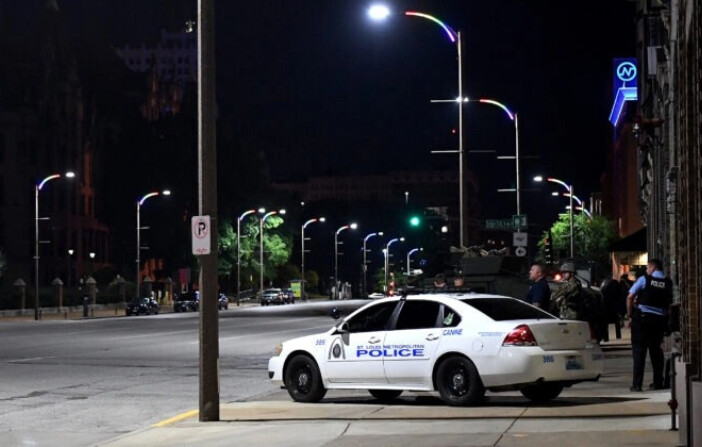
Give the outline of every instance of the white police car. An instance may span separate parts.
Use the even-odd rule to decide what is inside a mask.
[[[293,399],[300,402],[315,402],[321,400],[328,389],[366,389],[375,397],[382,400],[392,400],[405,391],[436,391],[448,405],[470,405],[481,401],[486,390],[495,391],[518,390],[531,401],[543,402],[556,398],[564,388],[583,381],[597,381],[602,374],[604,357],[586,322],[562,320],[524,302],[509,297],[475,294],[429,294],[376,300],[355,311],[327,332],[289,340],[278,346],[268,365],[269,376],[274,384],[285,387]]]

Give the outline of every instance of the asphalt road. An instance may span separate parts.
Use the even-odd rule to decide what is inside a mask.
[[[180,313],[151,316],[102,318],[85,320],[0,322],[0,445],[65,446],[85,446],[145,427],[174,415],[198,408],[199,338],[199,313]],[[364,301],[346,301],[342,303],[301,303],[286,306],[238,308],[220,312],[220,403],[226,403],[265,395],[279,391],[268,382],[266,367],[269,356],[276,344],[286,339],[326,330],[334,323],[328,315],[331,305],[340,304],[350,310],[362,305]]]

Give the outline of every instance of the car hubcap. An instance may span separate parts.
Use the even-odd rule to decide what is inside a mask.
[[[457,396],[463,396],[466,392],[466,387],[465,372],[461,369],[456,369],[449,375],[450,386],[452,393]]]
[[[311,379],[310,376],[309,371],[305,370],[300,370],[298,373],[296,387],[300,392],[305,393],[309,392],[309,387]]]

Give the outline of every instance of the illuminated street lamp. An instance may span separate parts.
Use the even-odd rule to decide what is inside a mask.
[[[358,227],[356,223],[352,223],[347,225],[342,226],[336,230],[335,234],[334,243],[335,260],[334,275],[334,299],[339,299],[338,267],[338,237],[341,232],[345,230],[350,229],[354,230]]]
[[[305,300],[305,236],[305,228],[309,225],[316,222],[324,222],[326,221],[325,217],[316,218],[310,219],[303,224],[301,230],[301,274],[302,278],[301,285],[301,299]]]
[[[385,266],[384,264],[385,270],[385,291],[387,296],[389,289],[389,268],[390,246],[397,241],[405,241],[404,237],[399,238],[394,238],[388,241],[384,250],[385,260]]]
[[[453,150],[443,151],[432,151],[432,153],[458,153],[459,177],[459,223],[460,227],[459,236],[459,246],[464,248],[464,223],[465,219],[464,212],[464,169],[463,156],[464,152],[463,147],[463,103],[468,101],[463,96],[462,73],[462,39],[460,31],[455,31],[450,27],[435,17],[424,13],[413,11],[405,11],[405,16],[422,18],[430,21],[441,27],[451,42],[456,44],[457,52],[458,78],[458,95],[456,99],[449,100],[431,101],[434,102],[458,102],[459,126],[458,134],[459,140],[459,147],[457,151]],[[385,20],[391,13],[388,7],[381,5],[374,5],[368,10],[368,14],[371,19],[378,21]]]
[[[141,246],[140,233],[141,229],[142,229],[140,221],[140,211],[141,207],[147,199],[156,196],[161,195],[167,196],[171,194],[170,190],[166,189],[160,192],[154,191],[146,194],[137,201],[136,206],[136,282],[136,297],[140,296],[140,284],[141,280],[140,276],[141,264],[140,252],[142,248]],[[143,227],[143,229],[147,229],[150,227]]]
[[[362,268],[363,276],[363,287],[362,296],[366,298],[368,290],[367,287],[367,251],[366,247],[367,241],[371,238],[375,236],[383,236],[384,232],[378,232],[376,233],[371,233],[365,236],[363,240],[363,244],[362,248],[363,252],[362,254],[363,264]]]
[[[43,179],[42,181],[35,185],[35,252],[34,256],[35,264],[35,311],[34,316],[35,320],[39,320],[39,258],[40,260],[39,251],[39,193],[45,184],[51,180],[60,178],[62,174],[53,174]],[[67,178],[72,178],[76,176],[73,172],[69,171],[63,175]]]
[[[417,252],[418,251],[423,251],[423,248],[419,247],[421,248],[415,248],[407,252],[407,275],[408,277],[411,273],[410,265],[411,255]]]
[[[259,290],[262,294],[264,283],[264,256],[263,233],[265,220],[269,217],[273,215],[278,214],[284,215],[286,213],[285,209],[280,209],[282,210],[277,210],[266,213],[260,220],[259,224],[260,224],[259,232],[260,240],[260,288]]]
[[[573,258],[574,256],[574,229],[573,210],[574,190],[573,185],[570,185],[561,180],[554,178],[549,177],[544,180],[551,182],[559,184],[565,188],[569,195],[570,203],[569,216],[570,214],[570,257]],[[543,176],[537,176],[532,179],[536,182],[540,182],[544,181]]]
[[[257,212],[261,213],[265,213],[265,208],[259,208],[258,210],[254,209],[248,210],[241,214],[237,219],[237,279],[236,300],[238,306],[240,297],[240,288],[241,284],[240,277],[241,247],[241,222],[246,216]]]

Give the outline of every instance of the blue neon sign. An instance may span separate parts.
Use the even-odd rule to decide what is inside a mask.
[[[613,82],[614,92],[614,100],[611,112],[608,120],[616,127],[618,124],[626,102],[638,100],[637,89],[638,72],[637,65],[637,60],[634,58],[617,58],[613,60],[613,67],[614,77]]]

